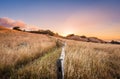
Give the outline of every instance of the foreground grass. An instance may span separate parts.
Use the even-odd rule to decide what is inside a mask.
[[[38,58],[39,57],[43,56],[46,52],[55,47],[56,47],[56,41],[49,36],[35,34],[27,33],[16,31],[11,30],[7,29],[4,29],[0,30],[0,79],[5,79],[10,77],[12,72],[22,66],[23,66],[28,63]]]
[[[0,79],[56,79],[56,61],[59,57],[61,50],[61,48],[57,48],[56,49],[56,45],[59,47],[63,46],[61,45],[59,45],[59,40],[57,44],[56,39],[58,38],[54,38],[49,36],[33,34],[26,33],[7,30],[2,29],[1,31],[0,29]],[[118,45],[105,44],[93,43],[81,42],[69,40],[65,40],[64,38],[64,41],[66,41],[67,45],[65,49],[66,51],[65,50],[66,53],[64,67],[65,65],[65,79],[120,79],[120,46]]]
[[[93,43],[78,42],[74,41],[68,41],[66,49],[65,66],[65,79],[120,79],[120,46],[118,45],[103,44]]]
[[[61,49],[59,48],[55,48],[51,51],[50,51],[44,56],[34,61],[29,64],[28,64],[25,66],[19,69],[18,70],[16,73],[17,74],[14,74],[10,77],[13,79],[56,79],[57,78],[56,75],[56,60],[58,59],[61,52]]]
[[[105,44],[91,43],[82,42],[72,41],[67,41],[67,45],[65,49],[66,49],[65,64],[64,62],[65,70],[65,79],[120,79],[120,51],[120,46],[118,45]],[[56,61],[59,57],[60,56],[61,48],[48,52],[50,53],[48,54],[47,54],[41,58],[40,58],[29,64],[28,64],[17,70],[16,74],[14,74],[10,77],[12,78],[19,79],[56,79]]]

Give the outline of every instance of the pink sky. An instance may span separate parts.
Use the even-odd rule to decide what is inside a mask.
[[[18,0],[20,1],[14,0],[13,1],[7,0],[3,0],[1,1],[0,10],[0,17],[8,17],[7,20],[4,24],[3,22],[1,23],[5,25],[5,23],[8,24],[7,27],[12,26],[20,26],[29,30],[45,29],[49,29],[60,34],[65,36],[72,33],[79,35],[84,35],[89,37],[91,36],[100,38],[106,40],[118,40],[120,41],[120,0],[58,0],[28,0]]]

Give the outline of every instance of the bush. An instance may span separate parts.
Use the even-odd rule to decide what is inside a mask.
[[[21,27],[15,26],[17,27],[13,27],[13,30],[23,31],[19,28]]]

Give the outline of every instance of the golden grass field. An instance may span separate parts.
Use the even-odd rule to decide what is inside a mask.
[[[34,34],[22,32],[10,30],[8,29],[4,29],[3,27],[1,28],[0,29],[0,77],[5,77],[10,76],[10,73],[16,68],[18,68],[23,65],[29,62],[34,60],[34,59],[38,58],[43,55],[43,54],[49,50],[54,48],[56,45],[56,43],[54,39],[51,38],[53,37],[42,35]]]
[[[21,32],[10,30],[0,29],[0,79],[55,79],[57,78],[56,73],[56,62],[60,55],[61,51],[61,47],[56,46],[57,44],[56,38],[57,40],[58,38],[47,36],[49,35],[33,34],[29,33]],[[120,45],[104,44],[96,43],[84,42],[69,40],[62,39],[60,40],[66,41],[67,44],[65,48],[65,55],[66,53],[64,66],[65,68],[65,75],[64,73],[65,79],[120,79]]]
[[[65,69],[66,69],[65,72],[65,79],[120,79],[120,46],[118,45],[104,44],[90,43],[84,42],[80,42],[72,41],[74,42],[69,41],[67,46],[66,48],[66,52]]]

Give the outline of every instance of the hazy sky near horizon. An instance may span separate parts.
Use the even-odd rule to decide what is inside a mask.
[[[7,17],[16,20],[20,20],[28,24],[35,25],[33,26],[38,26],[42,29],[49,29],[59,33],[63,35],[66,35],[70,33],[79,34],[77,35],[95,36],[104,39],[116,39],[120,40],[120,0],[0,0],[0,17]]]

